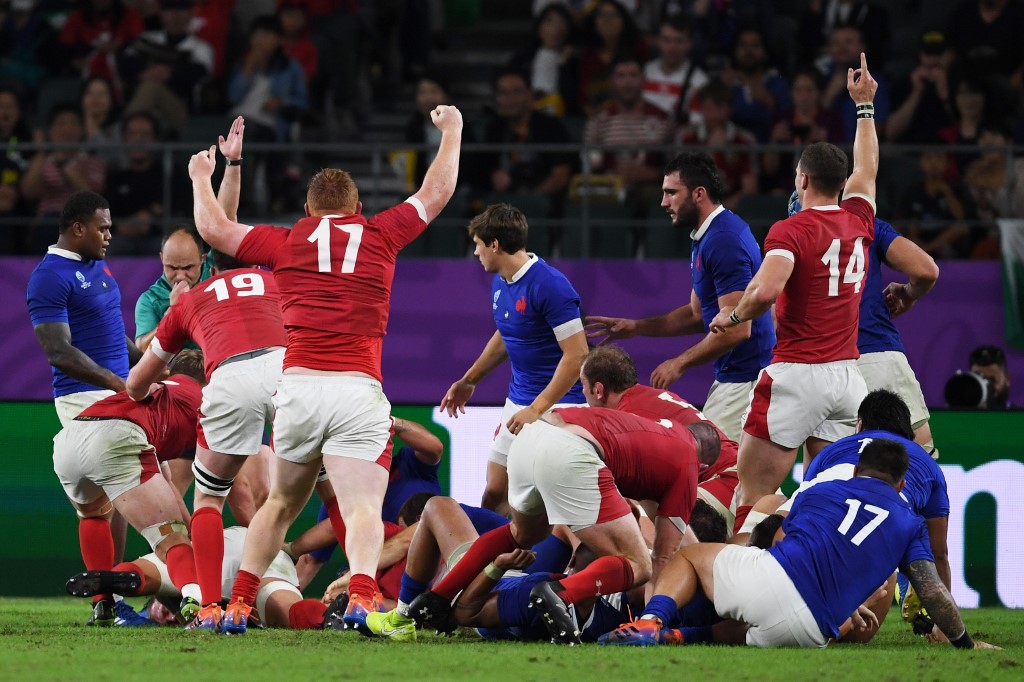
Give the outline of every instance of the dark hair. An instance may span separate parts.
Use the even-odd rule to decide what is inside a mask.
[[[623,28],[617,50],[633,50],[640,39],[641,34],[633,18],[623,5],[615,0],[600,0],[587,15],[584,21],[584,41],[586,45],[597,48],[603,47],[602,40],[596,29],[596,16],[601,6],[607,4],[613,7],[619,14],[623,24]]]
[[[90,191],[82,191],[73,194],[63,206],[59,221],[59,231],[62,235],[76,222],[85,222],[92,218],[97,210],[109,209],[109,202],[98,193]]]
[[[714,465],[717,461],[719,457],[721,449],[721,440],[719,434],[718,429],[709,422],[699,421],[687,425],[687,429],[690,431],[700,448],[698,459],[700,463],[710,466]]]
[[[402,505],[398,513],[398,518],[405,522],[406,526],[410,526],[419,520],[422,515],[427,502],[432,498],[438,496],[434,493],[425,491],[412,494]]]
[[[489,246],[496,240],[502,250],[509,254],[516,253],[525,249],[528,235],[528,224],[525,216],[518,208],[506,203],[491,204],[482,212],[472,219],[468,227],[469,237],[478,237],[485,245]]]
[[[725,189],[717,167],[712,157],[704,152],[682,152],[672,159],[665,167],[663,175],[668,176],[678,172],[681,181],[691,190],[700,187],[704,187],[711,201],[717,204],[721,202],[725,193]]]
[[[450,83],[447,77],[439,71],[435,70],[427,70],[420,74],[416,79],[416,84],[426,81],[432,82],[442,89],[447,95],[451,95],[450,87]]]
[[[170,238],[174,235],[180,232],[185,232],[193,239],[201,255],[206,252],[207,247],[196,229],[190,225],[181,223],[170,226],[165,230],[161,240],[161,252]]]
[[[614,71],[618,66],[626,64],[636,64],[642,72],[644,67],[644,62],[636,53],[629,51],[620,51],[612,60],[610,71]]]
[[[204,360],[202,351],[197,349],[184,349],[178,353],[169,365],[169,371],[171,375],[178,374],[182,374],[191,377],[201,384],[206,384],[206,377],[204,367]]]
[[[798,77],[806,77],[810,78],[819,92],[824,89],[822,74],[816,68],[810,67],[801,67],[796,70],[789,81],[790,85],[793,85]]]
[[[861,451],[858,463],[858,470],[860,474],[867,472],[883,475],[889,483],[895,486],[904,478],[909,466],[909,456],[904,446],[895,440],[877,438],[870,441]]]
[[[725,518],[709,504],[702,499],[697,499],[691,514],[689,525],[700,542],[704,543],[708,542],[725,543],[728,539],[728,528]]]
[[[659,32],[662,26],[667,26],[681,33],[685,33],[692,36],[693,26],[688,16],[681,12],[676,14],[663,16],[658,25]]]
[[[730,87],[725,84],[720,78],[715,77],[701,88],[698,94],[700,102],[709,101],[714,102],[718,104],[732,106],[734,99],[733,93]]]
[[[539,48],[541,44],[539,33],[541,25],[550,14],[557,14],[562,18],[566,25],[567,29],[565,44],[570,46],[576,43],[576,37],[577,29],[576,24],[566,6],[554,3],[548,5],[534,18],[533,31],[533,43],[534,47]]]
[[[211,251],[212,266],[220,272],[247,267],[243,262],[221,251],[215,249]]]
[[[914,435],[909,408],[899,395],[887,390],[879,389],[871,392],[864,398],[858,409],[858,417],[862,422],[863,430],[880,430],[895,434],[910,440],[914,440]]]
[[[159,140],[162,138],[161,124],[157,117],[152,112],[140,110],[126,115],[121,122],[122,131],[126,129],[130,121],[137,119],[142,119],[148,121],[153,130],[155,138]]]
[[[257,31],[261,30],[274,33],[279,36],[283,36],[283,28],[280,19],[275,15],[267,15],[256,16],[250,24],[249,33],[250,36]]]
[[[1002,348],[992,345],[984,345],[976,348],[970,353],[969,362],[972,365],[985,366],[997,365],[1004,370],[1007,369],[1007,361],[1005,353]]]
[[[495,70],[491,81],[492,89],[497,91],[498,81],[503,78],[510,76],[520,78],[528,89],[531,88],[531,79],[529,73],[515,65],[510,64],[499,67]]]
[[[771,514],[766,517],[756,524],[747,541],[747,546],[763,549],[767,549],[771,546],[775,536],[784,521],[784,516],[777,514]]]
[[[799,159],[800,171],[809,177],[810,184],[819,192],[828,196],[838,196],[847,178],[848,172],[848,158],[845,152],[837,146],[827,142],[816,142],[805,147]]]
[[[80,122],[84,119],[78,103],[67,101],[62,101],[54,104],[49,110],[47,120],[47,127],[51,126],[59,115],[69,113],[74,114]]]
[[[609,390],[615,392],[622,392],[637,384],[637,369],[632,358],[625,350],[612,345],[594,347],[583,360],[583,372],[589,382],[593,383],[600,382]]]
[[[81,103],[89,86],[94,82],[100,82],[106,85],[110,96],[111,104],[110,109],[101,125],[105,127],[117,121],[119,114],[119,109],[118,94],[109,78],[102,76],[93,76],[84,81],[79,91],[79,108],[84,118],[85,112],[81,107]]]

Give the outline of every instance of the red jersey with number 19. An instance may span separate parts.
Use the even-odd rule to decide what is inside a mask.
[[[287,345],[281,312],[281,300],[274,276],[269,272],[256,269],[245,268],[230,270],[203,281],[180,298],[159,324],[151,348],[163,359],[168,360],[181,349],[187,340],[192,339],[203,349],[204,367],[208,379],[216,367],[226,358],[264,348]]]
[[[243,238],[235,256],[241,261],[268,266],[273,271],[281,293],[284,324],[289,338],[283,368],[298,366],[325,371],[360,371],[381,380],[381,351],[390,309],[390,298],[397,253],[426,229],[425,209],[418,199],[411,197],[403,203],[386,210],[369,220],[361,215],[326,215],[301,219],[291,229],[257,225]]]
[[[859,358],[857,345],[860,298],[868,264],[868,249],[874,237],[874,204],[864,195],[848,195],[841,205],[809,208],[773,225],[764,242],[765,257],[782,256],[794,262],[793,272],[776,302],[777,340],[772,362],[815,364]]]

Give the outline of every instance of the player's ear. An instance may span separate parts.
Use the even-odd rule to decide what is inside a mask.
[[[309,217],[311,215],[309,210],[308,203],[309,202],[304,202],[303,208],[305,215],[305,216]]]
[[[905,478],[901,479],[896,487],[896,492],[901,492],[905,486],[906,482]]]
[[[355,214],[360,215],[362,214],[362,210],[363,206],[361,201],[357,201],[356,207],[355,210]]]

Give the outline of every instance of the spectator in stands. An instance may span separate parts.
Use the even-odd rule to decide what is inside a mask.
[[[950,86],[947,61],[945,55],[947,49],[944,35],[936,31],[930,31],[923,34],[918,53],[918,65],[903,82],[893,88],[893,110],[886,125],[887,137],[891,142],[922,143],[936,140],[940,132],[953,122],[953,98]]]
[[[831,33],[828,55],[817,61],[817,66],[826,80],[826,84],[822,97],[822,108],[836,112],[842,119],[844,130],[844,142],[852,143],[856,132],[856,117],[855,104],[847,93],[847,76],[849,68],[859,68],[861,54],[866,49],[861,28],[851,24],[837,26]],[[890,108],[889,88],[887,79],[878,71],[871,72],[878,85],[874,100],[876,129],[879,139],[883,139]]]
[[[119,114],[114,89],[109,80],[98,75],[88,79],[82,86],[79,99],[85,128],[85,138],[87,142],[99,144],[102,148],[94,150],[98,157],[109,163],[119,155],[120,151],[115,145],[120,141],[118,125]]]
[[[891,39],[889,16],[887,10],[879,3],[868,0],[810,0],[800,17],[797,37],[798,53],[798,63],[811,63],[821,56],[823,49],[829,43],[835,28],[842,26],[854,26],[866,39],[867,54],[873,65],[872,75],[877,76],[888,55]]]
[[[580,61],[580,106],[586,115],[592,116],[611,95],[611,72],[614,63],[619,56],[630,56],[646,60],[647,54],[640,32],[627,10],[617,0],[600,0],[587,16],[584,26],[584,47]]]
[[[699,92],[700,118],[697,124],[682,128],[677,135],[677,142],[684,146],[715,146],[719,145],[740,146],[756,144],[754,136],[731,121],[733,93],[720,79],[713,79]],[[724,198],[722,202],[727,208],[734,209],[742,196],[755,193],[758,187],[756,165],[750,153],[729,149],[709,150],[722,178],[724,189]]]
[[[5,148],[0,158],[0,254],[21,254],[26,252],[26,231],[22,219],[30,215],[29,207],[24,200],[19,186],[28,163],[22,154],[13,149],[13,145],[31,141],[31,131],[21,114],[21,102],[19,92],[9,87],[0,87],[0,143]]]
[[[989,220],[1001,218],[1024,218],[1024,158],[1011,158],[1009,146],[1011,142],[1010,132],[1005,126],[989,123],[982,126],[977,143],[982,149],[978,158],[967,167],[964,178],[976,203],[979,218]]]
[[[512,145],[567,144],[571,141],[561,120],[533,108],[533,99],[526,73],[507,67],[498,72],[493,82],[496,102],[495,115],[488,121],[481,141],[488,144],[503,144],[513,146],[509,150],[498,153],[486,153],[479,156],[476,186],[477,191],[499,193],[527,191],[544,195],[548,198],[550,208],[555,211],[559,209],[572,172],[573,155],[564,151],[550,153],[519,149]]]
[[[302,3],[295,0],[285,0],[280,3],[277,15],[282,27],[282,47],[285,53],[300,64],[308,82],[316,74],[318,66],[318,50],[311,38],[308,15],[306,8]]]
[[[32,232],[31,253],[42,253],[52,241],[53,221],[60,213],[65,203],[75,192],[89,190],[102,193],[105,185],[106,170],[104,162],[80,147],[58,149],[51,152],[36,152],[21,180],[21,190],[25,198],[38,202],[36,212],[37,220]],[[76,103],[67,102],[55,105],[49,113],[46,136],[39,130],[32,141],[71,145],[81,145],[84,141],[84,126],[79,107]]]
[[[790,109],[789,85],[770,62],[764,35],[757,27],[747,27],[738,31],[731,57],[731,66],[724,71],[722,79],[733,90],[733,108],[731,120],[739,126],[754,134],[758,141],[763,142],[768,140],[774,122],[782,113]]]
[[[673,124],[668,114],[643,98],[644,79],[641,62],[635,57],[623,56],[616,61],[612,70],[612,97],[587,122],[584,132],[584,143],[591,145],[631,145],[639,147],[663,144],[670,139]],[[659,193],[665,159],[659,150],[628,150],[592,151],[591,164],[596,172],[618,175],[627,189],[653,188],[656,184]],[[637,197],[638,205],[644,202],[642,197]]]
[[[924,179],[909,189],[907,196],[894,203],[900,208],[897,213],[910,221],[906,235],[934,258],[969,258],[976,243],[986,237],[986,228],[969,227],[964,221],[973,220],[975,216],[973,201],[965,185],[959,180],[950,181],[946,178],[949,155],[939,147],[920,154],[920,166]]]
[[[161,226],[160,221],[164,213],[163,195],[164,187],[164,170],[159,155],[151,150],[132,146],[159,142],[159,125],[153,116],[144,112],[137,112],[126,117],[123,123],[123,138],[126,154],[125,164],[109,172],[107,179],[107,194],[116,238],[112,240],[107,252],[116,255],[148,255],[159,248]],[[181,182],[172,183],[172,191],[177,190],[179,197],[182,192]]]
[[[531,45],[514,53],[508,62],[509,66],[530,74],[530,84],[534,97],[534,107],[546,113],[558,117],[579,115],[580,111],[579,104],[579,87],[580,65],[573,38],[574,27],[571,15],[565,6],[555,4],[546,6],[534,21],[534,39]]]
[[[84,77],[103,76],[122,87],[117,60],[119,53],[142,33],[143,25],[140,15],[122,0],[85,0],[80,8],[71,12],[61,30],[60,41],[63,47],[64,63],[70,66],[70,73]]]
[[[988,106],[988,83],[979,75],[972,75],[962,79],[956,87],[954,106],[955,122],[940,132],[941,138],[953,145],[976,145],[982,127],[989,117]],[[961,177],[969,164],[977,158],[977,153],[957,151],[953,155],[952,177]]]
[[[1017,89],[1021,86],[1021,71],[1024,66],[1024,42],[1021,38],[1021,28],[1024,24],[1024,5],[1017,1],[1009,0],[962,0],[949,16],[946,33],[949,44],[958,66],[964,71],[998,76],[1014,84]]]
[[[197,110],[203,86],[212,73],[214,65],[214,51],[210,44],[192,34],[193,0],[161,0],[160,30],[145,32],[126,48],[123,63],[123,71],[130,95],[124,112],[148,111],[159,116],[164,127],[180,134],[190,113]]]
[[[0,82],[14,81],[24,88],[37,89],[43,79],[54,72],[59,71],[59,57],[56,48],[57,35],[45,17],[34,11],[35,0],[11,0],[8,13],[0,23]]]
[[[426,145],[429,149],[413,152],[409,162],[412,173],[408,178],[408,184],[410,188],[420,187],[427,168],[433,160],[441,138],[441,132],[431,121],[430,112],[438,106],[451,104],[448,82],[441,74],[434,72],[426,72],[420,76],[416,84],[415,95],[415,110],[405,125],[404,134],[404,141],[411,144]],[[468,136],[464,130],[464,143]]]
[[[789,144],[801,146],[821,141],[841,144],[844,136],[842,122],[834,112],[822,110],[820,106],[821,74],[812,67],[807,67],[794,73],[790,90],[792,109],[777,120],[773,128],[769,141],[775,144]],[[789,193],[793,184],[793,170],[796,164],[794,153],[778,152],[765,152],[762,156],[760,188],[767,192],[779,190]]]
[[[660,109],[678,123],[685,124],[690,122],[692,106],[694,96],[709,80],[708,75],[692,59],[692,26],[685,16],[680,14],[663,19],[659,25],[657,38],[658,58],[650,61],[644,66],[644,99]]]

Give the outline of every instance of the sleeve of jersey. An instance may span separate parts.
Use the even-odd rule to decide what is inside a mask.
[[[420,480],[429,481],[438,481],[438,472],[440,467],[439,463],[434,465],[423,462],[416,456],[414,448],[409,447],[402,448],[404,460],[414,476]]]
[[[873,245],[884,262],[885,256],[892,242],[901,235],[889,223],[875,218],[874,224],[875,230]]]
[[[795,256],[798,252],[798,242],[796,231],[792,225],[785,221],[778,221],[771,227],[764,241],[764,254],[766,258],[770,256],[778,256],[786,258],[795,264]]]
[[[703,248],[702,255],[705,271],[711,273],[716,290],[717,296],[721,297],[733,292],[745,290],[753,275],[753,270],[749,255],[736,241],[731,239],[715,238]]]
[[[179,304],[170,307],[168,313],[158,325],[150,347],[157,356],[165,362],[170,362],[176,354],[180,352],[188,338],[188,334],[181,322],[182,317],[181,313],[185,302],[183,297]]]
[[[561,277],[552,277],[545,282],[543,288],[538,291],[540,297],[539,308],[546,322],[552,329],[556,339],[560,342],[584,330],[580,309],[580,297],[567,280]]]
[[[950,504],[948,496],[947,484],[940,467],[936,464],[933,468],[932,490],[928,500],[922,512],[925,519],[947,517],[950,513]]]
[[[260,265],[274,269],[277,257],[288,238],[290,231],[286,228],[277,227],[266,225],[258,225],[251,228],[243,238],[236,252],[236,259],[247,264]]]
[[[934,561],[934,556],[930,548],[929,538],[925,521],[921,519],[915,534],[901,560],[899,566],[902,569],[915,561],[923,559],[930,561]]]
[[[30,278],[27,289],[27,302],[33,326],[46,323],[68,323],[68,303],[71,292],[72,283],[49,270],[37,270]]]
[[[425,207],[420,200],[415,197],[409,197],[406,201],[384,211],[373,218],[372,222],[380,228],[382,236],[392,245],[396,252],[406,246],[418,237],[427,227]]]
[[[848,212],[864,219],[870,227],[873,239],[875,221],[876,207],[874,199],[867,195],[858,193],[844,195],[841,207]]]

